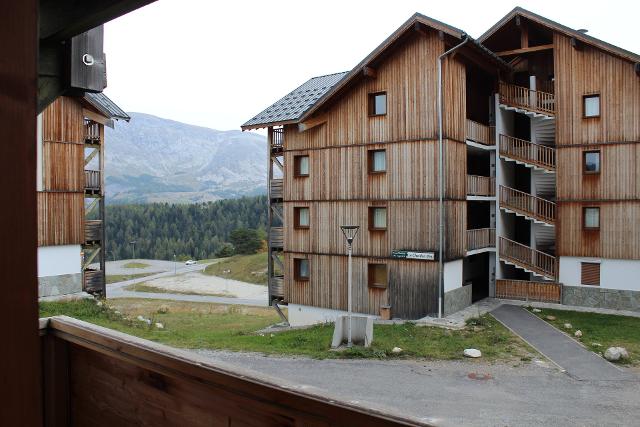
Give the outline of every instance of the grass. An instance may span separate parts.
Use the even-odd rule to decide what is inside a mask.
[[[235,298],[235,295],[231,295],[226,293],[200,292],[188,291],[183,291],[158,287],[149,284],[145,282],[140,283],[136,283],[126,286],[122,289],[129,291],[141,292],[160,293],[178,294],[187,295],[202,295],[224,297],[231,298]]]
[[[334,325],[319,325],[306,329],[290,330],[274,334],[255,334],[256,331],[280,321],[274,310],[267,308],[236,306],[202,303],[132,299],[108,300],[108,306],[98,307],[93,301],[49,302],[40,303],[41,316],[64,314],[143,338],[177,347],[195,349],[222,349],[284,355],[298,355],[316,358],[365,358],[388,359],[395,358],[462,359],[462,349],[470,347],[479,348],[483,353],[483,360],[525,361],[531,357],[531,350],[520,340],[489,316],[478,319],[475,325],[461,331],[453,331],[432,327],[420,327],[410,323],[402,325],[374,325],[374,342],[371,348],[354,347],[350,350],[338,352],[329,350]],[[152,327],[136,319],[139,315],[152,320]],[[398,345],[404,351],[397,356],[391,350]],[[161,322],[165,327],[161,330],[153,327],[154,322]]]
[[[107,275],[106,278],[106,283],[108,284],[115,283],[127,280],[145,277],[151,275],[156,274],[158,273],[137,273],[139,274],[121,275]]]
[[[215,258],[211,259],[207,259],[199,260],[198,259],[197,264],[206,264],[210,263],[215,262],[219,259],[218,258]]]
[[[630,356],[628,360],[619,362],[640,367],[640,318],[624,316],[593,313],[558,310],[542,309],[541,313],[534,313],[545,321],[566,332],[594,352],[601,354],[610,346],[621,346],[626,348]],[[574,334],[576,330],[580,330],[583,334],[581,338],[576,338]],[[564,323],[570,323],[573,328],[569,330],[564,328]],[[557,319],[550,321],[545,318],[550,315]]]
[[[123,265],[123,268],[129,268],[133,269],[150,267],[150,265],[145,263],[137,262],[130,262]]]
[[[245,282],[263,285],[267,284],[267,252],[261,252],[253,255],[236,255],[219,261],[206,267],[204,274],[222,277]],[[227,273],[224,271],[230,271]]]

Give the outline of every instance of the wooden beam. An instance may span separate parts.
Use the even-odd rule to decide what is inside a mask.
[[[521,30],[520,39],[520,44],[522,49],[528,48],[529,46],[529,39],[528,26],[523,22],[520,26],[520,32]]]
[[[107,124],[110,120],[102,115],[85,108],[82,109],[82,110],[84,117],[94,121],[103,125]]]
[[[427,31],[426,29],[421,23],[417,22],[414,25],[414,31],[422,35],[427,35]]]
[[[326,122],[327,120],[327,114],[325,113],[310,118],[307,120],[298,124],[298,128],[299,132],[303,132]]]
[[[636,62],[634,66],[636,74],[639,76],[640,76],[640,62]]]
[[[441,41],[444,41],[444,33],[441,29],[439,32],[438,30],[438,36]]]
[[[547,45],[542,45],[524,48],[510,50],[498,52],[497,51],[496,55],[501,56],[505,56],[521,54],[553,49],[553,44],[545,44]]]
[[[570,40],[570,43],[573,48],[577,50],[582,50],[582,42],[581,42],[574,37],[573,36]]]
[[[365,66],[363,69],[363,73],[365,77],[371,78],[375,78],[377,77],[377,73],[376,69],[368,66]]]

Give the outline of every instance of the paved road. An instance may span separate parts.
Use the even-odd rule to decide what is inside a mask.
[[[338,399],[357,402],[362,405],[404,413],[441,426],[537,426],[602,426],[637,425],[640,414],[639,396],[640,381],[578,381],[561,372],[552,364],[527,363],[516,368],[510,364],[487,364],[480,361],[404,361],[318,360],[302,358],[279,358],[253,354],[197,350],[198,354],[278,378],[280,382],[293,388],[304,389]],[[469,378],[470,373],[490,375],[490,379],[482,380]]]
[[[239,305],[262,306],[268,306],[267,302],[267,298],[254,299],[242,298],[230,298],[206,295],[189,295],[183,294],[161,293],[141,292],[127,291],[124,288],[130,285],[149,281],[157,278],[173,276],[175,271],[173,269],[169,271],[164,271],[151,275],[143,277],[110,284],[107,285],[107,298],[132,298],[153,299],[174,300],[179,301],[202,302]],[[199,264],[187,266],[182,263],[180,267],[176,266],[177,275],[204,270],[208,264]],[[148,260],[139,260],[148,264]],[[161,263],[165,263],[169,261],[158,261]],[[175,265],[170,261],[172,267]],[[139,270],[137,269],[126,269],[129,270]]]
[[[629,379],[629,374],[622,369],[616,366],[582,346],[578,342],[523,308],[511,305],[503,305],[490,312],[494,317],[540,352],[551,360],[573,377],[579,380],[611,380],[615,381]]]
[[[161,260],[135,259],[126,259],[128,260],[107,261],[105,266],[106,274],[109,275],[125,275],[145,273],[174,272],[174,271],[179,272],[194,266],[185,266],[184,262],[177,262]],[[147,264],[149,267],[139,268],[126,268],[124,265],[131,262]]]

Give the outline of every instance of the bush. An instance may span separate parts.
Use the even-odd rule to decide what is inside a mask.
[[[235,253],[234,246],[229,243],[224,243],[220,249],[215,253],[216,258],[221,258],[233,256]]]
[[[244,254],[248,255],[257,253],[262,248],[262,240],[258,231],[254,229],[239,228],[232,231],[230,235],[230,241],[233,245],[237,254]]]

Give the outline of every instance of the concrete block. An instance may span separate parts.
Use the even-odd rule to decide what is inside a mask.
[[[367,316],[355,314],[351,316],[351,327],[352,343],[359,345],[364,345],[364,347],[369,347],[373,340],[373,318]],[[348,329],[349,315],[339,315],[336,320],[332,343],[332,348],[336,348],[348,342]]]

